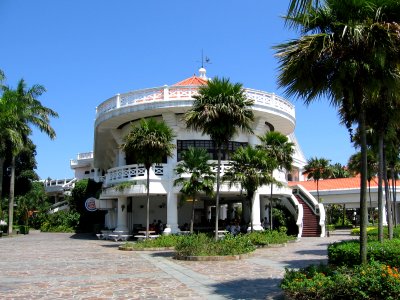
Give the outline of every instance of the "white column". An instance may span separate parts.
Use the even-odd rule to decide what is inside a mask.
[[[117,212],[117,228],[114,230],[121,231],[129,231],[127,225],[127,197],[118,197]]]
[[[220,205],[219,214],[219,219],[221,220],[225,220],[227,217],[227,204],[222,204],[224,205]]]
[[[260,196],[258,192],[257,191],[254,195],[252,200],[253,204],[252,214],[253,226],[253,230],[258,231],[262,231],[263,229],[262,225],[261,227],[260,216]],[[252,229],[249,226],[248,231]]]
[[[119,149],[118,158],[118,166],[124,166],[126,165],[125,152],[120,148],[122,147],[118,147],[121,149]]]
[[[171,191],[167,193],[167,222],[166,227],[164,230],[164,234],[168,234],[175,233],[179,232],[180,230],[178,226],[178,220],[177,199],[177,194],[176,194]]]

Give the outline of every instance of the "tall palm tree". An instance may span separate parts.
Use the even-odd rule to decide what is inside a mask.
[[[146,183],[147,196],[146,215],[146,239],[149,235],[149,216],[150,194],[150,180],[149,175],[151,166],[154,164],[161,164],[164,159],[172,156],[175,146],[172,142],[174,138],[174,131],[163,121],[159,122],[151,117],[150,119],[142,119],[138,125],[132,124],[130,131],[124,138],[124,143],[122,147],[127,156],[131,156],[135,162],[144,165],[147,174]]]
[[[254,195],[258,188],[266,184],[280,184],[272,175],[272,171],[277,167],[276,161],[271,157],[268,154],[264,149],[258,148],[254,148],[249,145],[245,147],[240,147],[232,154],[231,161],[232,167],[224,173],[223,180],[228,181],[230,187],[235,184],[240,184],[241,189],[245,191],[247,201],[250,205],[250,212],[251,232],[253,232],[253,220],[252,216]]]
[[[277,54],[280,59],[280,68],[279,85],[286,88],[287,95],[294,95],[305,99],[305,103],[309,104],[315,99],[321,96],[326,96],[332,105],[342,107],[344,112],[358,112],[356,122],[348,123],[353,125],[357,124],[360,130],[362,161],[362,167],[360,183],[360,199],[361,221],[360,244],[360,258],[363,263],[367,263],[367,237],[366,230],[368,222],[368,217],[366,201],[366,174],[367,158],[366,151],[367,147],[366,138],[366,103],[377,100],[372,97],[399,73],[393,62],[398,56],[394,55],[398,49],[398,24],[400,2],[393,0],[383,1],[377,0],[356,1],[350,0],[326,0],[322,6],[309,8],[304,12],[293,17],[289,16],[290,20],[295,27],[299,28],[303,36],[299,38],[277,46]]]
[[[192,208],[190,228],[190,232],[193,233],[195,202],[199,193],[203,192],[207,195],[212,195],[214,190],[215,175],[212,169],[213,164],[209,163],[209,155],[206,149],[190,147],[182,155],[182,160],[175,169],[176,175],[181,176],[174,181],[174,186],[178,185],[182,186],[180,191],[185,195],[192,198]],[[186,177],[188,174],[191,176]]]
[[[320,196],[319,193],[319,180],[324,179],[326,179],[330,177],[332,173],[332,171],[330,167],[330,160],[323,158],[313,157],[308,160],[306,166],[305,164],[303,174],[306,175],[308,180],[312,179],[316,182],[317,186],[317,202],[321,202]]]
[[[259,137],[261,143],[260,147],[266,151],[268,156],[276,162],[277,168],[281,170],[284,169],[288,172],[292,170],[293,157],[295,149],[294,148],[295,144],[289,141],[288,137],[279,132],[274,131],[270,131]],[[270,200],[270,228],[273,229],[273,203],[272,199],[273,193],[273,186],[271,183]],[[271,176],[273,176],[273,169],[271,172]]]
[[[239,129],[252,134],[251,123],[254,118],[251,107],[255,101],[247,99],[241,83],[231,83],[229,79],[225,78],[220,79],[217,77],[208,81],[206,85],[201,86],[198,91],[198,95],[194,95],[193,107],[185,113],[184,119],[188,128],[199,131],[203,134],[209,135],[214,142],[216,147],[218,160],[217,169],[216,204],[215,231],[215,239],[218,240],[218,224],[219,208],[221,156],[223,148],[226,149],[229,142]]]
[[[0,137],[8,142],[11,147],[12,160],[11,161],[11,171],[9,203],[9,217],[8,232],[12,233],[14,203],[15,165],[15,159],[18,154],[24,147],[28,140],[28,137],[31,133],[30,126],[34,126],[47,135],[52,139],[56,138],[56,134],[50,123],[50,117],[58,117],[58,114],[53,110],[42,105],[37,98],[45,92],[45,88],[41,85],[34,85],[28,89],[25,82],[22,78],[18,83],[16,90],[7,86],[3,86],[2,102],[1,106],[4,111],[0,111],[7,117],[4,121],[4,132],[8,132]]]
[[[374,223],[373,212],[371,193],[371,182],[373,178],[377,172],[377,163],[376,156],[372,150],[368,149],[367,152],[367,172],[368,190],[370,205],[370,216]],[[354,175],[360,174],[361,166],[361,152],[354,153],[356,154],[351,155],[348,161],[348,167],[350,172]],[[378,210],[382,210],[382,204],[381,206],[382,198],[378,204]],[[382,218],[378,219],[378,224],[380,221],[383,231],[383,225]]]

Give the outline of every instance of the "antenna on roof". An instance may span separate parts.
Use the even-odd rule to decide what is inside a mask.
[[[204,65],[207,64],[211,64],[210,58],[206,56],[204,56],[203,52],[203,48],[202,50],[201,55],[201,68],[204,68]]]

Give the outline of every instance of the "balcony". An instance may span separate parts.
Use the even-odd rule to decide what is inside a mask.
[[[94,157],[94,154],[92,150],[91,152],[79,153],[78,154],[76,159],[72,159],[70,160],[70,164],[71,168],[85,166],[89,166],[91,161],[93,161]]]
[[[109,119],[125,113],[129,111],[131,113],[135,111],[157,110],[170,107],[191,107],[193,100],[193,96],[197,94],[198,86],[165,86],[139,90],[117,95],[101,103],[96,109],[96,126]],[[272,93],[246,88],[244,88],[245,93],[248,98],[254,100],[253,107],[255,111],[267,112],[273,115],[279,115],[294,125],[295,121],[295,106],[283,98]]]
[[[141,180],[146,180],[147,176],[145,167],[136,164],[132,165],[128,165],[120,167],[116,167],[108,170],[105,179],[104,187],[112,186],[119,183],[130,181]],[[164,165],[153,165],[150,169],[150,179],[161,179],[164,175]]]

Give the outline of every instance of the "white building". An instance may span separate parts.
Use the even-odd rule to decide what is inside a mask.
[[[131,123],[139,122],[143,118],[152,117],[159,120],[163,120],[174,130],[176,147],[174,155],[161,165],[153,166],[150,171],[150,220],[161,220],[166,226],[165,233],[179,233],[179,226],[190,222],[191,205],[179,201],[179,187],[174,187],[173,182],[176,177],[174,169],[181,157],[182,152],[190,146],[206,148],[211,154],[215,154],[213,143],[208,136],[187,129],[182,119],[183,114],[190,108],[193,102],[192,96],[196,94],[199,86],[207,83],[205,68],[201,68],[198,76],[193,76],[173,85],[132,91],[114,96],[97,106],[94,130],[94,153],[79,154],[76,160],[71,160],[71,166],[74,170],[77,178],[92,178],[97,181],[103,181],[103,190],[96,204],[98,209],[107,210],[105,226],[119,230],[130,231],[138,224],[146,224],[146,192],[145,188],[146,171],[143,166],[130,163],[121,149],[124,136],[128,133]],[[304,226],[303,215],[308,205],[316,215],[315,233],[324,235],[324,211],[312,196],[304,207],[302,200],[292,194],[292,188],[288,187],[287,180],[299,181],[303,180],[301,172],[306,161],[294,135],[295,120],[295,107],[289,101],[272,93],[245,88],[246,97],[254,100],[253,110],[255,118],[252,126],[254,134],[238,133],[229,144],[230,151],[244,144],[255,145],[259,143],[258,136],[272,130],[278,131],[288,136],[295,145],[295,152],[293,170],[290,174],[276,170],[274,176],[283,183],[283,188],[273,187],[274,199],[277,199],[291,211],[297,221],[300,237]],[[246,220],[252,219],[255,230],[261,230],[261,220],[267,216],[267,205],[270,193],[270,186],[264,186],[258,189],[253,201],[253,211],[251,217],[247,206],[243,205],[243,215]],[[224,183],[221,188],[220,209],[220,219],[229,219],[233,216],[235,208],[243,199],[239,188],[230,188]],[[196,204],[195,223],[199,223],[214,219],[215,209],[214,200],[205,196]],[[223,159],[221,173],[230,163],[226,154]],[[129,182],[133,184],[123,189],[115,188],[118,184]]]

